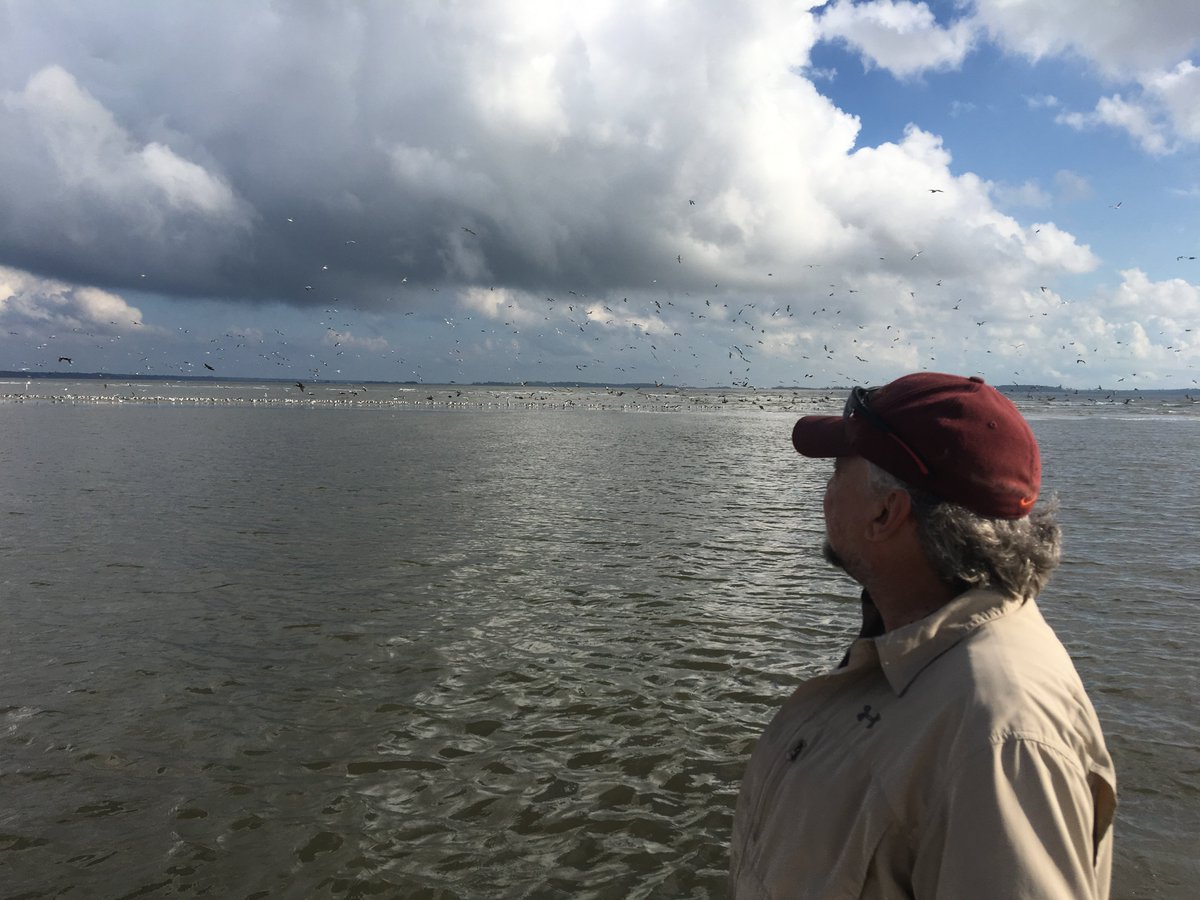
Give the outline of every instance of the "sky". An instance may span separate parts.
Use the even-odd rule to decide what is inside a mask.
[[[553,381],[759,387],[877,384],[918,369],[980,375],[992,383],[1092,388],[1189,388],[1200,383],[1200,5],[1193,0],[871,0],[867,2],[534,0],[356,2],[0,0],[0,370],[442,383]]]

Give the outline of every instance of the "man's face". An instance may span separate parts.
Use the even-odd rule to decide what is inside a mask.
[[[862,554],[863,537],[873,511],[874,492],[870,488],[866,461],[860,457],[840,457],[835,460],[833,473],[827,483],[824,499],[826,534],[823,550],[824,558],[862,584],[866,575],[866,563]]]

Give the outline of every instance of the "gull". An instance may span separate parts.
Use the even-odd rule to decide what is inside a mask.
[[[1123,201],[1118,201],[1117,203],[1109,205],[1109,208],[1118,209],[1122,206]]]
[[[73,360],[69,357],[61,356],[58,358],[58,362],[66,362],[68,365],[73,364]]]
[[[474,236],[477,236],[476,232],[465,226],[461,226],[463,231]]]
[[[933,188],[929,189],[930,194],[931,193],[944,193],[944,190],[940,189],[934,189]]]
[[[211,371],[215,371],[214,367],[213,367],[209,364],[205,362],[203,364],[205,368]]]

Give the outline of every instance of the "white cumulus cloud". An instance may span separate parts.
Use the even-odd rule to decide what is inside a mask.
[[[865,60],[903,78],[927,71],[958,68],[975,43],[975,28],[967,19],[961,19],[946,26],[940,25],[926,3],[906,0],[877,0],[856,4],[848,0],[836,0],[819,18],[822,37],[829,40],[840,39],[860,52]]]
[[[1134,78],[1146,71],[1170,67],[1200,48],[1200,5],[1190,0],[1150,0],[1146,2],[1109,2],[1098,4],[1095,0],[974,0],[969,5],[975,23],[1004,48],[1037,59],[1065,54],[1073,54],[1086,60],[1106,76],[1121,80]]]
[[[1082,59],[1107,82],[1123,86],[1121,92],[1100,97],[1092,111],[1064,111],[1057,120],[1076,128],[1107,126],[1126,132],[1146,152],[1157,156],[1175,150],[1180,142],[1200,143],[1200,88],[1192,58],[1200,49],[1200,4],[1190,0],[1163,0],[1105,3],[1100,10],[1094,0],[973,0],[973,21],[1003,48],[1036,60],[1064,55]]]
[[[862,56],[864,63],[886,69],[901,79],[960,67],[965,59],[984,39],[1034,61],[1058,57],[1081,59],[1103,84],[1122,87],[1119,92],[1102,95],[1090,111],[1064,109],[1060,100],[1049,93],[1026,98],[1029,107],[1059,109],[1057,121],[1075,128],[1107,127],[1126,132],[1142,149],[1154,156],[1172,152],[1183,143],[1200,143],[1200,82],[1193,56],[1200,48],[1200,4],[1190,0],[1155,0],[1151,3],[1113,2],[1098,10],[1093,0],[965,0],[957,6],[958,17],[942,24],[926,3],[907,0],[835,0],[819,17],[821,39],[843,41]]]
[[[9,329],[31,326],[61,330],[98,331],[118,330],[142,321],[142,312],[114,293],[89,286],[73,285],[59,280],[42,278],[30,273],[0,265],[0,318]]]

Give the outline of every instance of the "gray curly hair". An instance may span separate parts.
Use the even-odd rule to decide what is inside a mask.
[[[972,587],[990,587],[1015,595],[1032,597],[1041,592],[1061,558],[1061,529],[1057,521],[1057,501],[1053,499],[1038,505],[1027,517],[1014,520],[982,517],[959,505],[942,500],[924,491],[911,487],[868,461],[868,478],[872,489],[882,492],[895,489],[905,490],[911,497],[921,545],[942,582],[960,592]]]

